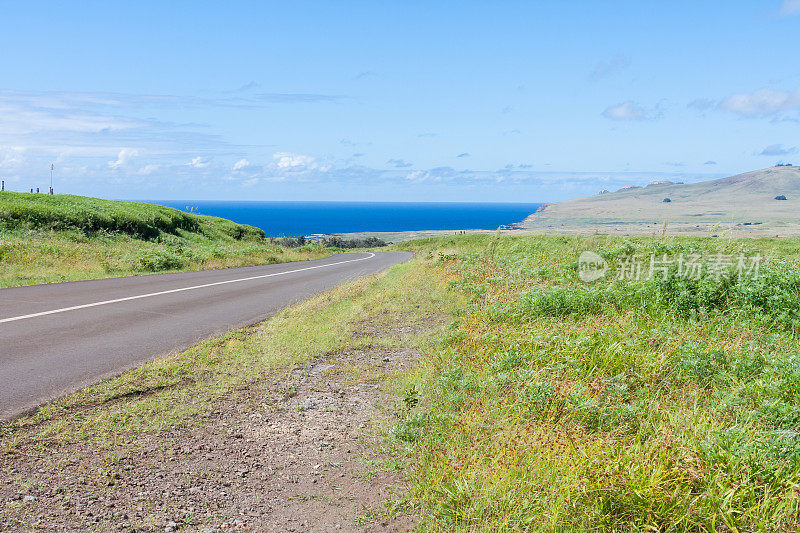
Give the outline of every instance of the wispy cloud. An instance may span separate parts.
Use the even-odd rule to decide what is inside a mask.
[[[105,131],[117,131],[137,128],[145,126],[147,122],[139,119],[105,114],[60,106],[56,107],[45,107],[41,105],[32,105],[22,102],[13,102],[0,97],[0,122],[3,134],[18,135],[46,132],[57,132],[62,131],[87,133]]]
[[[782,156],[797,153],[798,150],[797,147],[786,147],[782,144],[774,144],[766,147],[759,152],[755,152],[755,155],[768,156]]]
[[[704,165],[714,165],[718,164],[717,162],[712,160],[709,160],[705,162]]]
[[[263,93],[256,95],[257,100],[273,103],[310,103],[337,102],[342,100],[347,97],[340,95],[332,95],[308,93]]]
[[[630,59],[623,56],[617,56],[607,61],[602,61],[596,64],[589,76],[591,80],[597,80],[611,76],[621,71],[630,65]]]
[[[244,169],[250,166],[250,162],[247,159],[243,158],[234,163],[233,168],[235,171]]]
[[[166,122],[148,117],[163,116],[162,109],[232,107],[245,109],[303,102],[327,102],[343,97],[310,93],[266,93],[260,97],[239,93],[254,90],[258,85],[252,82],[241,87],[238,93],[210,97],[50,91],[0,91],[0,172],[9,184],[17,180],[27,181],[40,174],[50,161],[56,161],[60,178],[76,183],[120,183],[128,180],[142,185],[147,178],[154,187],[174,187],[185,181],[198,184],[219,179],[232,173],[240,177],[271,171],[270,179],[311,172],[323,172],[326,164],[308,156],[285,153],[267,165],[254,165],[244,155],[263,154],[264,145],[256,147],[233,145],[203,124]],[[171,178],[168,182],[155,180],[155,172]]]
[[[795,15],[800,13],[800,0],[784,0],[781,5],[779,9],[779,14],[782,16],[788,16]]]
[[[635,102],[629,100],[607,108],[603,111],[602,115],[609,119],[619,121],[641,121],[648,118],[648,113],[644,108]]]
[[[703,98],[699,98],[692,101],[687,104],[687,108],[695,109],[701,111],[705,111],[716,106],[713,100]]]
[[[456,156],[458,158],[463,158],[470,157],[471,155],[470,153],[466,152],[462,153],[461,153]]]
[[[209,159],[199,156],[194,158],[189,162],[185,165],[195,168],[204,168],[208,167],[210,163]]]
[[[238,91],[243,92],[244,92],[258,88],[262,85],[257,82],[253,80],[249,82],[245,84],[244,84],[238,88]]]
[[[388,159],[387,164],[392,166],[396,168],[407,168],[412,166],[412,163],[410,163],[402,159]]]
[[[366,70],[360,72],[351,79],[355,80],[359,80],[371,77],[377,76],[378,75],[374,72],[370,70]]]

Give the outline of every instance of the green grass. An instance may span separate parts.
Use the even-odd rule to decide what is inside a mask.
[[[800,239],[733,240],[708,238],[504,237],[481,235],[425,239],[398,246],[416,253],[415,259],[380,276],[347,285],[286,311],[259,326],[232,333],[81,391],[4,427],[3,451],[23,457],[32,446],[47,450],[63,442],[83,442],[94,450],[143,435],[167,435],[171,428],[201,422],[221,399],[256,403],[282,391],[267,390],[264,377],[320,355],[373,346],[413,345],[422,354],[415,369],[384,382],[397,391],[396,422],[386,435],[397,447],[411,487],[406,504],[422,512],[421,530],[488,531],[800,531],[800,330]],[[611,262],[630,254],[761,254],[761,277],[685,280],[672,268],[662,280],[614,281],[613,274],[589,286],[579,281],[577,258],[583,250],[594,250]],[[431,317],[444,313],[452,318],[442,333],[418,335]],[[381,325],[416,324],[406,336],[381,333]],[[367,367],[352,370],[354,379],[383,379]],[[361,336],[365,323],[373,334]]]
[[[265,240],[263,230],[220,218],[198,215],[151,204],[113,201],[74,196],[1,192],[0,197],[0,287],[170,271],[247,266],[316,258],[328,255],[333,251],[311,244],[297,248],[288,248]]]
[[[413,449],[412,494],[424,511],[423,528],[453,530],[626,530],[777,531],[798,530],[800,505],[800,364],[798,338],[800,283],[798,240],[729,240],[689,238],[532,237],[516,238],[469,236],[406,243],[403,247],[427,258],[428,274],[464,299],[453,311],[455,320],[437,346],[428,351],[409,383],[420,395],[392,434]],[[610,259],[624,254],[759,253],[764,257],[760,279],[686,281],[671,270],[665,280],[603,281],[587,286],[577,279],[577,255],[588,248]]]

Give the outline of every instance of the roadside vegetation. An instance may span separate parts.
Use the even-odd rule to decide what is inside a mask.
[[[257,409],[267,398],[291,396],[265,377],[311,360],[355,349],[410,349],[417,356],[413,369],[384,376],[369,368],[350,368],[354,381],[368,376],[395,393],[394,420],[386,426],[386,441],[408,479],[407,501],[401,506],[420,515],[420,530],[555,531],[798,531],[800,523],[800,239],[775,239],[570,237],[469,235],[411,241],[397,247],[415,252],[415,259],[379,275],[347,285],[287,310],[257,327],[234,332],[76,393],[2,427],[3,455],[15,462],[39,456],[58,457],[58,447],[76,445],[114,455],[122,447],[206,423],[224,399],[240,402],[240,409]],[[651,258],[698,257],[721,261],[716,273],[693,279],[679,273],[679,262],[665,262],[660,275],[621,280],[625,258],[637,256],[646,269]],[[580,253],[593,250],[611,266],[606,276],[588,285],[578,279]],[[737,272],[737,257],[760,257],[758,272]]]
[[[331,509],[342,497],[358,511],[342,518],[342,530],[370,527],[414,512],[407,503],[390,495],[404,492],[402,485],[380,496],[375,489],[398,475],[403,442],[381,437],[381,426],[375,427],[373,417],[394,419],[397,368],[407,368],[413,356],[439,335],[443,322],[440,310],[454,307],[448,300],[458,296],[431,282],[421,263],[414,262],[344,285],[285,310],[262,323],[207,340],[183,352],[164,357],[50,403],[28,415],[0,425],[0,530],[64,529],[145,531],[182,529],[286,530],[269,525],[275,516],[295,513],[294,527],[318,516],[340,513]],[[303,398],[303,380],[311,376],[320,381],[319,389],[336,380],[341,388],[330,393],[341,401],[317,405]],[[340,419],[336,430],[351,426],[359,441],[337,442],[329,425]],[[306,424],[289,434],[282,423],[299,414],[310,413]],[[383,390],[391,400],[360,405],[356,398],[372,398],[375,390]],[[354,410],[368,416],[362,425],[347,416]],[[337,458],[307,463],[316,453]],[[311,446],[315,452],[295,457]],[[378,499],[373,509],[363,502]],[[295,449],[285,443],[303,441]],[[355,487],[354,492],[341,491],[341,487]]]
[[[335,251],[310,242],[290,247],[264,239],[264,231],[254,227],[238,224],[225,219],[194,214],[152,204],[114,201],[75,196],[1,192],[0,197],[0,287],[183,270],[195,270],[257,265],[326,257]]]
[[[438,314],[442,299],[449,296],[444,290],[431,291],[418,264],[409,269],[407,265],[392,272],[349,283],[285,310],[256,326],[245,328],[202,342],[183,352],[159,359],[43,406],[34,413],[0,426],[0,436],[14,435],[3,440],[4,452],[12,452],[22,442],[32,444],[82,442],[103,448],[138,434],[158,434],[172,431],[178,427],[194,424],[209,414],[220,399],[234,400],[238,397],[249,397],[258,405],[262,398],[255,391],[264,377],[276,371],[284,371],[322,355],[372,346],[394,347],[400,340],[391,329],[386,336],[379,335],[385,326],[401,321],[415,331],[427,328],[430,317]],[[379,333],[375,335],[357,335],[356,331],[367,321]],[[25,437],[14,431],[26,428],[35,430]],[[259,391],[271,397],[274,391]]]
[[[786,531],[800,529],[800,359],[797,352],[800,327],[800,241],[681,238],[532,237],[507,238],[469,237],[410,242],[403,247],[426,257],[430,274],[464,298],[449,328],[434,349],[426,352],[406,389],[416,405],[392,431],[396,438],[407,443],[412,454],[411,495],[420,503],[426,528],[453,530],[616,530]],[[653,279],[613,280],[621,269],[590,285],[579,282],[577,258],[583,250],[593,250],[612,264],[637,253],[640,258],[708,254],[708,258],[758,254],[763,256],[758,277],[736,275],[736,262],[726,265],[727,274],[686,280],[675,263]]]

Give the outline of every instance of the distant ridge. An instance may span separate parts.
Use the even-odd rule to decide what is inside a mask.
[[[670,233],[706,233],[711,229],[751,235],[800,235],[800,166],[777,166],[718,179],[689,184],[673,183],[665,180],[652,182],[645,187],[634,186],[624,187],[618,191],[544,205],[517,226],[522,228],[551,232],[648,234],[660,232],[665,222]]]

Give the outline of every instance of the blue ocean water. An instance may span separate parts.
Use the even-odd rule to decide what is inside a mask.
[[[252,225],[263,229],[268,236],[290,236],[368,231],[454,230],[477,229],[495,230],[500,226],[518,222],[535,211],[540,204],[531,203],[419,203],[369,202],[258,202],[236,201],[150,201],[154,203],[183,210],[192,210],[200,214],[222,217],[240,223]]]

